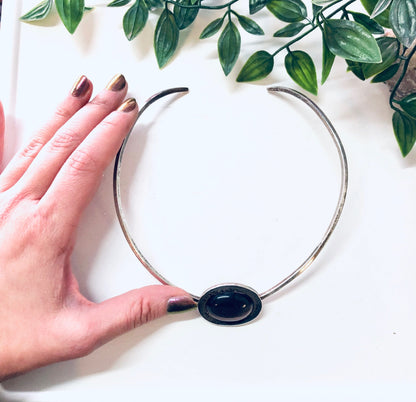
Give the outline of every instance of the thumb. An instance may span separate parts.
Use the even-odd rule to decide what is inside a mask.
[[[97,346],[107,342],[116,337],[130,330],[169,313],[184,311],[197,307],[197,304],[188,293],[181,289],[175,287],[163,285],[153,285],[134,290],[92,306],[88,311],[89,331]]]

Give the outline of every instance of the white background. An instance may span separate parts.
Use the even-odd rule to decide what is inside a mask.
[[[152,47],[155,16],[135,41],[125,40],[121,22],[126,8],[110,9],[100,6],[85,16],[74,36],[69,35],[55,15],[43,24],[24,24],[17,18],[38,2],[5,0],[1,34],[1,96],[7,112],[6,159],[52,114],[55,106],[82,73],[90,77],[98,91],[117,73],[124,73],[129,83],[129,93],[142,105],[151,94],[168,87],[189,86],[190,94],[160,101],[148,111],[133,132],[125,157],[122,188],[131,229],[144,254],[170,281],[196,294],[223,281],[242,282],[262,292],[276,283],[302,263],[323,234],[335,207],[340,179],[339,164],[334,147],[320,122],[304,105],[286,95],[268,95],[266,86],[278,84],[297,88],[283,71],[283,55],[275,59],[276,68],[270,77],[258,84],[236,84],[235,77],[249,55],[260,48],[273,52],[282,42],[243,35],[242,58],[228,78],[223,76],[216,54],[216,37],[200,41],[197,36],[215,16],[202,12],[194,28],[181,34],[179,54],[162,70],[158,70]],[[172,400],[226,401],[276,400],[289,401],[416,401],[416,291],[414,244],[416,237],[416,150],[403,160],[393,137],[387,87],[361,82],[345,70],[344,62],[337,59],[333,73],[314,99],[329,116],[344,142],[350,166],[350,187],[343,216],[331,240],[310,269],[294,283],[266,301],[261,318],[246,326],[228,328],[211,325],[193,312],[167,317],[130,332],[83,359],[56,364],[2,383],[0,401],[32,402]],[[110,168],[83,219],[73,260],[83,293],[98,302],[133,288],[156,282],[134,257],[123,237],[114,213]],[[320,38],[313,35],[302,43],[314,59],[320,74]],[[268,38],[284,24],[262,20]]]

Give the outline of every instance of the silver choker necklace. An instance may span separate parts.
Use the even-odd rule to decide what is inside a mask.
[[[305,271],[313,262],[322,250],[337,225],[345,203],[348,183],[348,167],[344,147],[333,125],[320,108],[310,99],[304,95],[292,89],[283,87],[272,87],[267,89],[271,93],[283,92],[292,95],[306,104],[315,112],[325,126],[333,141],[338,153],[341,170],[341,183],[337,205],[327,228],[320,241],[304,262],[291,273],[269,289],[260,293],[248,286],[235,283],[230,283],[215,285],[206,290],[201,296],[191,295],[198,304],[198,309],[202,317],[213,323],[223,325],[240,325],[251,321],[257,317],[262,308],[262,301],[283,288]],[[123,155],[131,133],[125,139],[116,157],[113,178],[113,190],[116,213],[124,235],[132,251],[146,269],[161,283],[167,285],[173,285],[170,281],[158,272],[144,256],[133,239],[129,231],[122,205],[120,186],[120,178]],[[139,113],[138,119],[149,106],[159,99],[171,94],[189,92],[187,87],[179,87],[165,90],[158,93],[149,98]]]

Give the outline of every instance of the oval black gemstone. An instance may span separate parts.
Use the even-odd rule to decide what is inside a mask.
[[[207,320],[216,324],[225,325],[236,325],[245,323],[254,319],[260,312],[262,307],[262,303],[258,294],[252,289],[243,285],[231,284],[222,284],[209,289],[202,295],[198,303],[198,308],[202,316]]]
[[[247,295],[240,293],[230,291],[211,296],[206,303],[206,308],[209,314],[216,319],[228,322],[234,322],[243,320],[253,311],[253,301]]]

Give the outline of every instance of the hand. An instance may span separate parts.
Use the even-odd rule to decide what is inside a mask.
[[[8,165],[0,176],[0,380],[54,362],[84,356],[102,344],[131,329],[163,315],[168,311],[180,311],[195,307],[195,303],[185,291],[174,287],[158,285],[137,289],[98,304],[88,300],[80,293],[77,281],[72,272],[70,258],[75,242],[75,231],[82,212],[93,196],[104,170],[112,161],[123,140],[133,125],[138,115],[138,108],[134,98],[123,101],[127,92],[127,85],[123,75],[118,75],[91,101],[92,83],[83,75],[59,107],[51,120]],[[4,113],[0,103],[0,145],[3,141]]]

